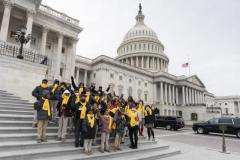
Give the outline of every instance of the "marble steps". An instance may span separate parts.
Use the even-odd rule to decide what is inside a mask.
[[[29,107],[33,107],[33,103],[27,102],[21,102],[13,101],[9,100],[11,101],[6,101],[4,102],[0,100],[0,107],[3,106],[7,106],[5,105],[10,106],[23,107],[24,106]]]
[[[15,98],[9,97],[8,98],[4,97],[0,97],[0,101],[3,102],[12,102],[25,103],[29,103],[29,101],[28,100],[24,100],[19,98]]]
[[[0,159],[3,160],[8,160],[21,159],[28,160],[41,158],[48,159],[58,159],[62,157],[63,156],[71,157],[73,155],[78,155],[78,157],[82,157],[84,156],[82,147],[78,148],[75,148],[71,142],[67,142],[67,144],[65,144],[61,145],[59,142],[55,142],[51,141],[50,143],[46,143],[38,144],[38,146],[37,147],[27,148],[23,150],[21,149],[6,151],[0,151]],[[150,147],[145,147],[151,145],[152,145],[156,142],[151,142],[143,141],[138,144],[142,147],[144,147],[145,150]],[[130,143],[126,143],[123,148],[124,148],[126,154],[126,151],[131,151],[127,148],[129,144]],[[99,146],[93,146],[93,152],[98,152],[99,148]],[[159,149],[163,148],[164,149],[168,147],[169,146],[162,146],[157,148]],[[135,152],[138,150],[130,150]],[[33,144],[31,144],[35,146],[37,145]],[[110,154],[112,153],[107,153]]]
[[[0,122],[3,121],[32,121],[33,119],[33,114],[30,115],[29,113],[29,115],[27,114],[28,115],[24,114],[11,114],[7,113],[9,114],[4,114],[0,113]]]
[[[52,160],[94,160],[92,159],[101,160],[110,160],[108,159],[114,160],[112,159],[119,160],[127,160],[125,159],[134,160],[145,159],[149,160],[158,159],[165,157],[169,157],[180,153],[180,151],[175,149],[170,149],[170,146],[168,145],[159,145],[155,144],[147,145],[142,145],[140,144],[138,148],[139,149],[131,149],[127,147],[123,147],[123,150],[121,151],[113,152],[107,153],[109,152],[102,153],[93,151],[93,153],[92,155],[88,155],[81,153],[71,154],[71,157],[70,155],[60,156],[57,155],[53,157],[47,157],[42,158],[42,157],[35,160],[46,160],[49,158]]]
[[[0,135],[3,134],[14,134],[19,133],[17,134],[22,134],[27,133],[25,134],[32,133],[36,133],[37,129],[38,128],[33,128],[28,126],[28,127],[17,126],[13,127],[11,126],[9,127],[0,127]],[[50,133],[57,133],[58,129],[58,127],[54,126],[50,126],[52,127],[47,127],[47,131],[45,132]]]
[[[33,108],[31,111],[21,110],[12,110],[4,109],[0,108],[0,114],[7,114],[22,115],[32,115],[33,118],[34,111]]]
[[[34,112],[33,106],[30,107],[28,106],[17,107],[13,106],[0,106],[1,111],[2,110],[17,111],[30,111]]]

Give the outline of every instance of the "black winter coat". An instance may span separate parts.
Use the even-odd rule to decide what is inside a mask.
[[[38,101],[34,103],[34,107],[36,111],[37,109],[37,120],[47,120],[51,118],[52,117],[48,117],[48,112],[43,110],[42,109],[43,104],[43,100],[39,101]]]
[[[67,104],[66,103],[65,110],[64,117],[72,117],[74,112],[74,106],[73,99],[70,95],[70,97]],[[57,108],[59,115],[60,117],[62,113],[62,99],[63,101],[62,97],[58,103]]]
[[[87,115],[86,117],[83,121],[83,127],[82,125],[83,129],[83,135],[84,139],[94,139],[95,137],[96,129],[96,125],[97,123],[95,118],[95,120],[93,128],[91,128],[87,118]]]
[[[40,85],[36,87],[32,92],[32,96],[34,97],[39,101],[41,101],[43,96],[43,91],[45,90],[49,90],[49,86],[48,88],[42,88]]]

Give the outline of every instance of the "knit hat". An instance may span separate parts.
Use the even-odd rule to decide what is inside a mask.
[[[68,94],[70,95],[72,94],[68,91],[70,90],[66,90],[62,93],[64,94]]]
[[[43,79],[42,82],[43,83],[48,83],[48,80],[47,79]]]

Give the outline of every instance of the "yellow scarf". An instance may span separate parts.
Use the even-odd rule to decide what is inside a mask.
[[[130,110],[128,116],[129,114],[130,120],[130,126],[132,127],[136,126],[137,122],[136,117],[137,119],[137,117],[136,113],[138,112],[132,112],[134,111]]]
[[[40,86],[45,89],[48,88],[48,84],[42,83]]]
[[[43,110],[48,112],[48,116],[51,116],[51,113],[49,101],[50,100],[46,99],[43,98],[44,101],[42,109]]]
[[[115,107],[117,108],[110,109],[107,111],[114,113],[115,114],[117,110],[118,112],[119,108],[120,107]]]
[[[80,102],[80,98],[78,94],[76,97],[75,104],[79,103]]]
[[[81,87],[80,86],[79,91],[80,96],[83,91],[83,87]]]
[[[63,95],[62,99],[63,97],[62,104],[62,105],[66,105],[68,103],[70,96]]]
[[[86,101],[88,104],[90,97],[90,93],[86,93]]]
[[[129,106],[128,104],[125,108],[125,113],[128,114],[129,110]]]
[[[112,117],[108,115],[109,116],[105,116],[109,119],[109,128],[111,131],[112,125]]]
[[[87,118],[91,128],[93,128],[94,124],[95,119],[94,121],[94,115],[92,114],[87,114]]]
[[[146,108],[144,112],[144,116],[148,116],[152,115],[152,110],[150,108]]]
[[[87,110],[86,105],[88,103],[84,102],[86,103],[82,103],[81,101],[82,109],[80,113],[80,119],[85,119],[86,113],[86,108]]]
[[[94,96],[95,101],[98,102],[100,98],[100,96]]]
[[[139,103],[138,108],[137,110],[140,115],[144,110],[144,109],[143,105],[140,105]]]
[[[54,93],[58,86],[58,84],[55,84],[52,89],[51,92]]]

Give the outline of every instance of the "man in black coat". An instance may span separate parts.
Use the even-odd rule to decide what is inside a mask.
[[[48,92],[49,90],[48,81],[47,79],[43,79],[41,84],[35,87],[35,88],[32,92],[32,96],[36,98],[36,101],[41,101],[43,96],[43,92],[47,90]],[[32,126],[35,127],[37,127],[37,113],[35,110],[34,115],[33,122]]]

